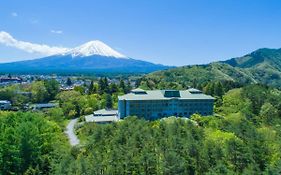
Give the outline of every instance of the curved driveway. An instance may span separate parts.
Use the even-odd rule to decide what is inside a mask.
[[[80,141],[76,135],[75,132],[74,127],[78,120],[78,118],[70,120],[69,124],[67,125],[65,133],[66,133],[69,139],[71,145],[73,146],[78,145]]]

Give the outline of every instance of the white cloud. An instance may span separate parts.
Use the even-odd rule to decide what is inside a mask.
[[[62,34],[64,32],[61,30],[51,30],[51,33],[58,34]]]
[[[15,12],[13,12],[10,14],[14,17],[17,17],[19,15]]]
[[[8,33],[4,31],[0,31],[0,44],[4,44],[4,45],[12,47],[25,51],[29,53],[38,53],[46,56],[51,55],[64,53],[68,51],[69,49],[70,48],[58,47],[54,47],[43,44],[38,44],[22,41],[17,40],[12,36]]]

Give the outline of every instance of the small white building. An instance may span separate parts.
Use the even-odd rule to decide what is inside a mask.
[[[85,116],[85,121],[88,122],[102,123],[106,123],[117,122],[119,120],[118,115],[118,111],[116,110],[100,109],[102,110],[95,111],[93,114]]]
[[[12,106],[10,101],[6,100],[0,100],[0,110],[7,110],[11,109]]]

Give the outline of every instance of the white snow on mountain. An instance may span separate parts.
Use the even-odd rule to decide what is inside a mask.
[[[64,55],[69,54],[73,55],[72,56],[72,57],[81,56],[81,57],[86,56],[97,55],[110,57],[123,58],[127,58],[127,57],[111,48],[109,46],[102,42],[98,40],[94,40],[86,43],[82,45],[72,49],[64,53]]]

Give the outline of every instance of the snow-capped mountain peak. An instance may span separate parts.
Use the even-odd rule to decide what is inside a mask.
[[[97,40],[95,40],[86,43],[82,45],[69,50],[66,54],[70,54],[74,57],[79,56],[86,56],[97,55],[110,57],[123,58],[127,58],[126,56],[118,52],[111,48],[107,45],[101,41]]]

